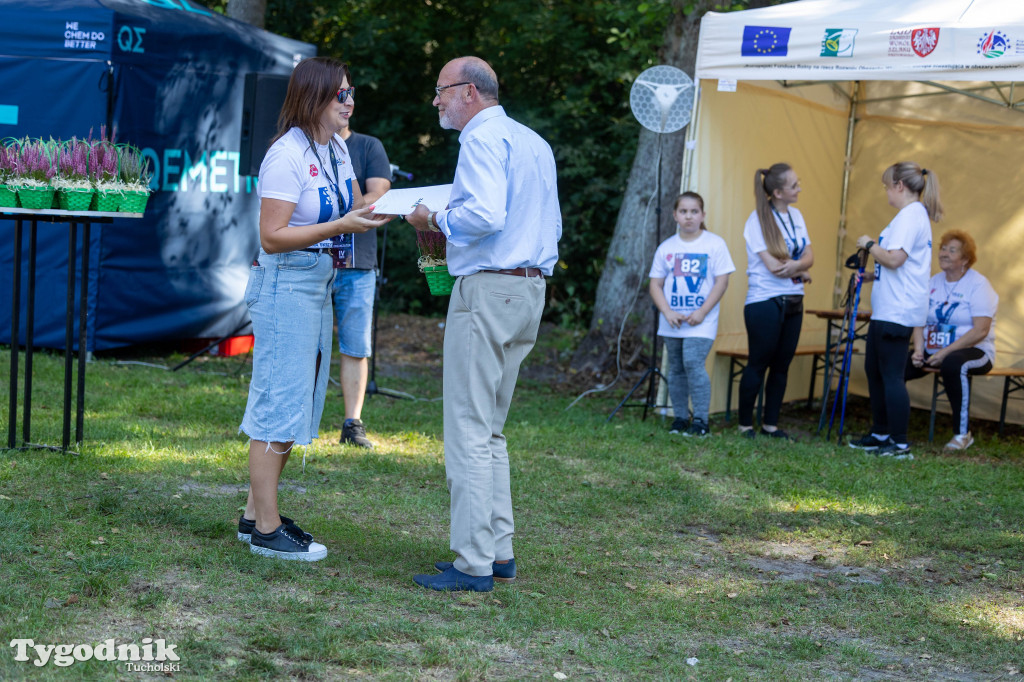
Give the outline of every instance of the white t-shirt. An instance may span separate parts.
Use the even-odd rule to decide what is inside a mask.
[[[312,150],[308,139],[300,128],[292,128],[270,147],[261,165],[256,194],[261,198],[272,198],[296,204],[288,226],[300,226],[324,223],[338,218],[351,210],[353,202],[353,186],[355,175],[346,144],[338,134],[333,137],[333,148],[342,205],[339,210],[336,193],[332,187],[334,175],[330,169],[331,153],[329,146],[314,142],[316,153]],[[326,240],[312,246],[317,247],[339,246],[341,241],[351,244],[351,234],[341,235],[344,240]]]
[[[677,234],[661,243],[655,253],[649,277],[654,278],[664,278],[664,294],[672,310],[688,316],[703,305],[717,278],[736,271],[723,238],[704,229],[694,241],[685,241]],[[664,315],[660,315],[658,335],[679,338],[694,337],[715,339],[717,332],[720,305],[716,304],[708,313],[699,325],[691,326],[685,323],[678,328],[671,327]]]
[[[748,289],[745,304],[756,303],[783,295],[802,295],[804,291],[803,282],[793,282],[791,278],[780,278],[771,273],[758,254],[768,250],[756,210],[748,218],[744,227],[744,234],[748,263],[747,269],[748,281]],[[786,216],[773,210],[776,225],[783,237],[788,251],[798,259],[810,243],[807,227],[801,213],[791,205]]]
[[[901,267],[894,269],[886,268],[875,262],[875,280],[872,287],[871,303],[872,307],[871,319],[877,321],[888,321],[908,327],[924,326],[928,310],[928,287],[932,257],[932,245],[931,226],[927,211],[922,203],[916,201],[901,209],[877,239],[877,245],[889,251],[901,249],[907,254],[907,259]]]
[[[995,356],[995,318],[999,298],[986,277],[972,269],[968,269],[961,279],[951,283],[946,281],[945,272],[940,272],[932,277],[929,283],[929,293],[927,319],[924,331],[926,353],[932,354],[954,342],[972,329],[974,317],[989,317],[993,319],[988,335],[974,346],[985,353],[986,358],[994,364]]]

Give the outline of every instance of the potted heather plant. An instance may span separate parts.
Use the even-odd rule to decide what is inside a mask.
[[[126,191],[126,185],[121,179],[119,168],[119,156],[117,148],[112,141],[105,139],[105,131],[101,129],[101,139],[91,145],[91,159],[90,172],[96,189],[91,207],[92,210],[104,212],[114,212],[118,210]]]
[[[416,237],[420,255],[417,262],[419,268],[426,276],[430,293],[439,296],[451,294],[455,279],[448,271],[446,259],[446,236],[440,232],[417,232]]]
[[[17,160],[18,148],[15,140],[5,140],[0,143],[0,207],[17,207],[16,190],[10,185],[13,181]]]
[[[118,145],[118,152],[120,177],[125,186],[125,194],[119,210],[123,212],[128,212],[143,213],[150,193],[149,183],[151,179],[149,161],[138,148],[132,145]]]
[[[22,207],[33,209],[50,209],[53,204],[54,188],[51,182],[56,172],[53,160],[55,143],[51,142],[47,143],[40,139],[30,140],[26,138],[20,144],[14,174],[18,201]]]
[[[95,191],[90,170],[91,144],[73,137],[70,141],[58,144],[55,153],[57,171],[52,182],[57,192],[58,205],[63,210],[81,212],[89,209]]]

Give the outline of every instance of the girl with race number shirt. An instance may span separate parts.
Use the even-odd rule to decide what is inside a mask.
[[[874,272],[865,276],[864,281],[873,281],[871,300],[872,311],[866,343],[864,367],[867,377],[872,416],[871,432],[859,439],[850,441],[850,446],[882,456],[912,460],[907,435],[910,405],[904,374],[911,336],[915,327],[923,327],[926,322],[928,306],[928,286],[932,256],[932,237],[930,221],[939,222],[943,215],[937,175],[913,162],[899,162],[885,169],[882,178],[889,204],[899,211],[876,241],[864,234],[857,241],[858,248],[866,250],[875,260]]]
[[[677,197],[673,213],[677,226],[677,233],[660,244],[655,254],[650,273],[650,296],[660,312],[658,335],[663,337],[669,362],[668,387],[674,414],[671,433],[702,437],[710,434],[708,423],[711,389],[710,381],[706,368],[706,359],[717,333],[720,301],[728,285],[729,276],[735,269],[724,239],[706,230],[703,198],[695,192],[685,192]]]
[[[778,419],[786,389],[788,369],[796,350],[802,325],[804,283],[811,281],[808,272],[814,259],[806,224],[800,212],[794,206],[801,190],[797,173],[786,163],[777,163],[766,169],[758,169],[755,174],[755,209],[746,221],[744,228],[748,265],[748,289],[744,310],[744,318],[748,339],[748,362],[742,373],[739,391],[739,430],[746,437],[754,438],[753,417],[754,407],[763,382],[765,386],[761,436],[788,439],[788,434],[778,428]]]
[[[974,441],[968,426],[970,394],[968,377],[988,373],[993,366],[995,355],[995,317],[999,298],[987,278],[971,268],[977,259],[976,245],[971,235],[959,230],[947,231],[941,238],[938,258],[941,271],[933,276],[929,283],[928,308],[926,324],[913,330],[913,349],[905,368],[905,379],[914,379],[924,376],[926,367],[940,369],[946,394],[951,406],[956,433],[944,448],[951,450],[966,450]]]
[[[247,503],[238,525],[238,539],[248,542],[253,553],[273,558],[312,561],[324,558],[328,551],[290,518],[279,515],[277,493],[281,473],[294,444],[307,445],[317,436],[326,394],[333,328],[331,297],[335,261],[339,259],[339,235],[366,231],[384,224],[388,218],[372,215],[363,203],[344,141],[337,135],[351,107],[348,67],[341,61],[318,56],[300,62],[292,72],[279,119],[279,130],[261,166],[258,180],[260,252],[252,266],[245,294],[255,338],[252,374],[246,408],[240,430],[249,436],[250,491]]]

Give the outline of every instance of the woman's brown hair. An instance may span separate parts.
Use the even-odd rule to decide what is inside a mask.
[[[755,173],[755,204],[763,238],[769,254],[781,261],[789,260],[791,256],[781,232],[776,223],[771,202],[775,190],[783,189],[786,174],[792,170],[791,165],[784,163],[776,163],[767,169],[758,169]]]
[[[293,127],[299,127],[308,137],[315,137],[320,127],[320,115],[330,102],[337,97],[338,90],[345,79],[351,84],[351,76],[347,65],[342,61],[329,57],[313,57],[301,61],[294,69],[289,81],[284,102],[278,120],[278,130],[271,144],[279,139]]]
[[[926,208],[929,218],[934,222],[940,222],[943,216],[943,209],[939,194],[939,181],[934,172],[924,168],[913,162],[899,162],[891,166],[884,171],[882,179],[887,186],[893,186],[898,182],[903,184],[908,190],[918,195],[921,202]]]

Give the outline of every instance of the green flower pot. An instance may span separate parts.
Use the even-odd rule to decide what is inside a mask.
[[[53,207],[54,193],[54,188],[50,187],[26,187],[22,186],[17,188],[17,197],[21,206],[28,209],[49,209]]]
[[[149,192],[144,190],[143,191],[135,190],[130,190],[125,192],[121,203],[118,209],[120,212],[131,213],[143,213],[149,198]]]
[[[425,267],[423,271],[427,279],[428,287],[431,294],[437,296],[442,296],[451,294],[455,280],[455,277],[450,274],[446,265],[441,266]]]
[[[62,189],[57,192],[58,204],[61,210],[77,212],[83,212],[89,210],[95,191],[92,189]]]

